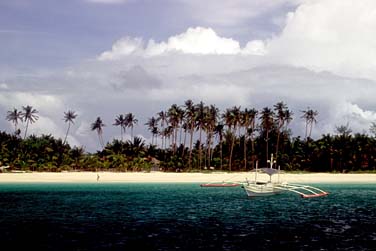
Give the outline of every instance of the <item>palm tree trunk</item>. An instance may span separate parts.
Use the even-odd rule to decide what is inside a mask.
[[[279,128],[277,135],[276,149],[276,153],[275,156],[277,160],[278,157],[279,144],[280,140],[280,130]]]
[[[103,140],[100,133],[98,133],[98,136],[99,142],[103,150],[104,145],[103,142]]]
[[[255,157],[254,159],[255,151],[255,146],[253,136],[251,136],[251,150],[252,152],[251,157],[252,163],[251,161],[252,167],[252,169],[256,168],[254,167],[254,163]]]
[[[178,127],[176,127],[174,131],[174,136],[173,145],[174,143],[173,148],[173,153],[175,154],[176,153],[177,143]]]
[[[190,132],[191,136],[190,134],[190,146],[189,161],[189,167],[191,170],[192,166],[192,152],[193,136],[193,122],[191,125]]]
[[[234,129],[232,137],[231,147],[230,152],[229,167],[229,171],[233,170],[232,169],[232,160],[233,150],[235,142],[236,127],[234,127]]]
[[[180,126],[179,139],[179,147],[181,145],[182,137],[182,128],[183,130],[182,126]]]
[[[220,139],[220,167],[222,171],[223,169],[223,156],[222,145],[223,147],[222,142],[222,136]]]
[[[310,125],[309,136],[307,137],[311,137],[312,130],[313,126],[313,122],[311,122]]]
[[[246,171],[247,169],[247,161],[246,146],[246,133],[244,136],[244,167]]]
[[[201,153],[202,155],[201,151],[202,151],[201,147],[202,143],[201,145],[202,135],[202,130],[200,126],[199,137],[199,167],[201,171]]]
[[[186,139],[187,133],[185,129],[184,136],[183,149],[182,156],[184,159],[185,153]]]
[[[66,141],[70,128],[71,123],[69,121],[68,126],[68,128],[66,133],[65,138],[63,142],[63,146],[66,142]]]
[[[232,165],[232,158],[234,145],[235,137],[233,134],[232,139],[230,152],[229,167],[229,171],[231,171],[232,167],[231,169]]]
[[[28,128],[29,122],[29,120],[27,120],[27,122],[25,130],[24,139],[26,138]]]
[[[211,138],[212,138],[211,134],[211,130],[209,128],[208,137],[208,158],[207,156],[208,164],[209,169],[211,165]]]
[[[269,140],[269,130],[266,130],[266,161],[267,161],[269,157],[268,156],[269,153],[267,152],[269,151],[268,146],[269,142],[268,144]]]

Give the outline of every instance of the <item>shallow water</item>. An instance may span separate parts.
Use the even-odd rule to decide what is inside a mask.
[[[197,184],[108,184],[94,183],[92,184],[0,184],[0,246],[14,249],[33,248],[40,250],[199,250],[360,250],[373,250],[376,243],[376,185],[318,185],[331,193],[327,197],[303,199],[293,194],[286,194],[269,197],[249,199],[241,188],[202,188]]]

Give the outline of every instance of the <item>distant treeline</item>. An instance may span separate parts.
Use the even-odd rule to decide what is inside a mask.
[[[363,171],[375,170],[376,139],[365,134],[353,134],[348,125],[336,127],[336,135],[323,135],[319,140],[314,140],[310,137],[318,112],[309,108],[301,113],[300,118],[306,122],[305,138],[293,137],[288,127],[293,118],[293,114],[282,101],[270,108],[266,107],[260,110],[236,107],[228,108],[222,113],[213,105],[207,106],[202,102],[195,104],[188,99],[183,106],[173,105],[166,111],[159,112],[156,117],[150,118],[145,124],[152,135],[152,142],[148,146],[140,137],[133,137],[133,128],[139,122],[132,113],[116,116],[113,125],[120,127],[122,138],[127,128],[131,128],[131,140],[116,139],[106,144],[102,136],[105,125],[99,116],[93,123],[90,128],[97,133],[102,150],[95,153],[86,153],[82,147],[71,147],[67,142],[69,131],[77,116],[74,111],[64,112],[64,119],[68,124],[65,139],[55,139],[52,135],[27,136],[27,127],[38,120],[37,111],[30,106],[23,107],[23,111],[14,110],[8,112],[7,119],[15,125],[15,134],[0,132],[0,166],[8,166],[12,169],[21,170],[44,171],[79,170],[146,171],[154,170],[173,171],[193,171],[209,169],[229,171],[243,171],[254,169],[257,161],[260,167],[267,165],[266,161],[272,153],[281,169],[290,171],[297,170],[334,172]],[[26,123],[23,138],[18,127],[18,121]],[[375,134],[376,125],[372,123],[370,131]]]

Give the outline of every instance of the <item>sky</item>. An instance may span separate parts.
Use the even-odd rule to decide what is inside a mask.
[[[114,0],[0,0],[0,117],[0,130],[13,132],[13,125],[5,119],[7,112],[30,104],[39,111],[40,119],[29,127],[28,132],[36,134],[51,134],[57,137],[64,137],[67,126],[63,119],[64,111],[75,110],[78,116],[68,138],[70,144],[84,147],[91,152],[101,149],[96,134],[90,130],[90,125],[99,115],[106,125],[104,129],[104,140],[109,141],[120,137],[120,129],[112,125],[117,115],[132,112],[139,121],[134,133],[150,143],[151,136],[144,125],[150,117],[174,104],[183,105],[185,100],[191,99],[196,103],[214,104],[222,110],[234,106],[261,109],[283,100],[294,114],[291,126],[294,136],[304,136],[305,126],[301,111],[310,108],[320,112],[311,136],[318,138],[324,134],[335,134],[337,126],[348,125],[354,133],[369,133],[370,124],[376,120],[376,1],[370,0]],[[128,130],[126,138],[130,138]]]

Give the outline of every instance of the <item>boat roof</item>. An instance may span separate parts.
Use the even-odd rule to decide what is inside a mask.
[[[265,173],[271,176],[278,173],[278,170],[273,168],[268,168],[264,167],[266,168],[261,168],[257,169],[258,173],[259,172]],[[256,169],[251,170],[255,172],[256,170]]]

